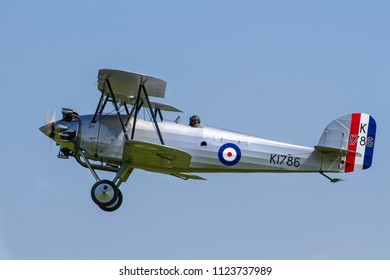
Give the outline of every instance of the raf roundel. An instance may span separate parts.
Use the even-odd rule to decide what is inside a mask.
[[[218,152],[218,156],[221,163],[227,166],[232,166],[236,164],[240,161],[241,157],[241,152],[238,146],[232,143],[227,143],[223,145],[222,145],[219,150]]]

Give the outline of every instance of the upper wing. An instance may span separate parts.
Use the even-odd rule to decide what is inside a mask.
[[[153,170],[157,172],[170,173],[169,169],[178,170],[185,170],[189,168],[190,163],[191,159],[191,155],[187,153],[177,149],[161,145],[144,142],[129,140],[130,141],[125,141],[123,159],[131,163],[133,167],[142,169]]]
[[[150,100],[150,102],[152,109],[159,109],[162,111],[179,112],[183,112],[183,111],[173,106],[163,103]],[[136,98],[135,98],[128,100],[126,103],[129,105],[134,105],[136,101]],[[143,107],[147,106],[147,102],[143,102]]]
[[[118,70],[104,69],[100,69],[98,75],[98,89],[106,95],[109,95],[109,91],[108,87],[105,82],[106,79],[108,79],[117,100],[125,102],[136,97],[137,96],[140,85],[144,85],[147,92],[149,96],[164,98],[166,89],[166,82],[160,79],[141,74]]]

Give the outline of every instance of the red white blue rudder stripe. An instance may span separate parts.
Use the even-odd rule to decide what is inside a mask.
[[[376,123],[374,119],[370,115],[363,113],[355,113],[351,115],[349,129],[348,150],[353,152],[347,153],[346,159],[345,172],[351,172],[369,168],[372,163],[374,149],[375,143],[376,127]]]

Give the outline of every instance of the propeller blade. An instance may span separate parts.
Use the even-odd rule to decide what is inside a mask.
[[[54,111],[51,113],[48,112],[48,111],[46,112],[45,125],[39,129],[43,132],[43,133],[49,137],[52,137],[54,133],[54,129],[55,115],[55,111]]]

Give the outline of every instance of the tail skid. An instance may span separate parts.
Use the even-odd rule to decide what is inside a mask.
[[[323,172],[322,171],[320,172],[319,173],[326,178],[332,183],[336,183],[342,181],[343,181],[343,179],[337,178],[332,178],[327,175]]]

